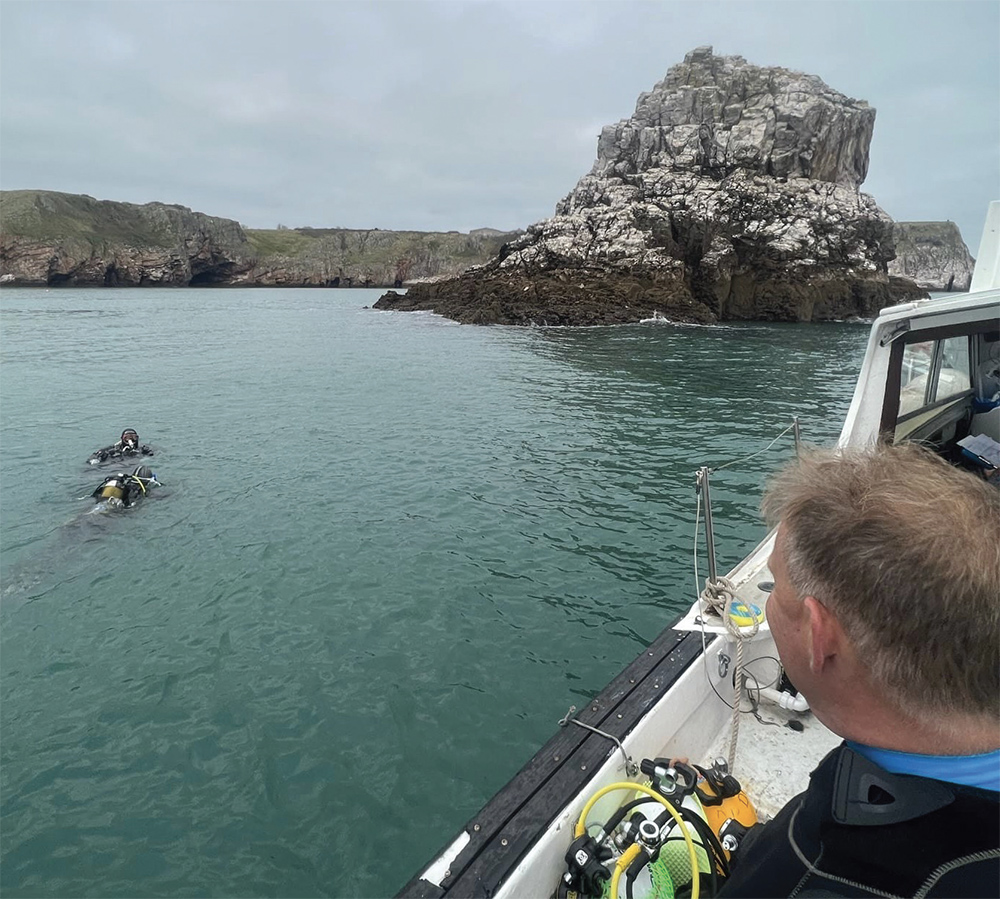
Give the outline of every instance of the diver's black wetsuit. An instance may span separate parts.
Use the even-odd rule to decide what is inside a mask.
[[[843,897],[908,896],[974,897],[997,896],[1000,883],[1000,793],[911,775],[892,774],[843,745],[829,754],[812,773],[809,789],[790,801],[770,823],[752,830],[741,846],[729,880],[719,893],[724,897]]]
[[[140,456],[154,456],[154,451],[148,445],[142,444],[137,447],[132,447],[120,441],[112,445],[95,451],[87,460],[89,464],[95,464],[102,463],[110,459],[120,460]]]

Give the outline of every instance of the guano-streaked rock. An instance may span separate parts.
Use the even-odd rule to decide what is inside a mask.
[[[892,275],[909,279],[921,287],[933,291],[965,291],[969,289],[975,264],[956,224],[950,221],[940,222],[894,222],[894,235],[896,246],[896,257],[889,262],[888,272]]]
[[[875,110],[830,88],[816,76],[753,65],[739,56],[719,57],[707,47],[692,52],[649,92],[639,96],[633,117],[602,129],[595,166],[557,206],[553,217],[533,225],[485,265],[453,280],[412,287],[404,298],[389,292],[375,305],[391,309],[430,309],[464,322],[527,324],[595,324],[639,321],[656,313],[687,322],[726,319],[814,320],[873,315],[887,303],[925,295],[914,283],[888,276],[888,264],[895,254],[891,219],[858,187],[866,177]]]

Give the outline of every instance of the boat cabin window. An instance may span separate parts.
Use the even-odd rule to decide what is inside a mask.
[[[900,425],[962,395],[971,395],[972,381],[970,363],[969,335],[959,335],[935,341],[921,341],[906,344],[903,350],[899,400],[897,416],[897,432]]]
[[[902,365],[900,399],[898,415],[900,419],[912,413],[970,390],[972,385],[968,336],[957,336],[938,341],[924,341],[907,344],[904,348]]]
[[[898,415],[902,417],[926,405],[931,365],[934,354],[935,344],[932,340],[905,345],[903,353],[900,396]]]
[[[971,435],[992,435],[994,419],[1000,420],[1000,333],[986,328],[981,323],[971,325],[965,334],[953,326],[931,335],[912,333],[894,353],[889,367],[898,366],[896,376],[889,379],[890,391],[885,400],[885,410],[891,417],[882,424],[891,426],[895,442],[917,440],[936,447],[940,453],[958,463],[962,463],[962,450],[956,443]]]
[[[972,387],[970,367],[969,337],[961,336],[946,339],[940,342],[940,363],[933,381],[933,394],[930,401],[943,399],[967,392]]]

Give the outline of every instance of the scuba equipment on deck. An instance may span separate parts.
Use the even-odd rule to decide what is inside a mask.
[[[561,879],[556,899],[568,899],[571,895],[620,899],[671,899],[681,896],[715,895],[729,873],[729,861],[748,830],[756,824],[756,812],[722,758],[706,768],[670,759],[643,759],[639,768],[650,784],[626,782],[609,785],[596,792],[585,805],[574,832],[574,840],[565,856],[567,868]],[[586,821],[599,800],[614,790],[630,790],[630,794],[596,832]]]
[[[585,834],[574,840],[565,856],[570,874],[565,875],[567,887],[584,896],[602,896],[604,882],[610,880],[611,872],[602,864],[612,858],[614,852],[610,847],[598,845],[595,839]]]
[[[609,896],[618,898],[621,875],[626,874],[625,897],[632,897],[634,882],[639,872],[658,856],[661,827],[659,823],[652,826],[646,818],[631,829],[627,828],[614,840],[615,834],[628,812],[641,805],[649,806],[651,801],[663,807],[665,816],[672,818],[680,830],[687,849],[690,869],[697,872],[698,864],[694,843],[681,815],[668,799],[650,787],[639,783],[620,782],[608,785],[597,791],[584,806],[574,832],[576,853],[568,852],[566,858],[568,868],[561,879],[557,894],[558,899],[566,899],[571,893],[596,897],[603,895],[606,882],[610,878]],[[628,790],[642,797],[626,803],[618,809],[590,842],[579,839],[587,836],[587,817],[597,802],[606,795],[616,790]],[[621,851],[613,870],[609,871],[603,862],[610,861],[616,849]],[[692,880],[692,899],[697,899],[699,892],[698,874]],[[672,899],[672,891],[654,894],[663,899]],[[596,870],[595,863],[605,868],[603,874]],[[600,886],[600,892],[593,891]]]
[[[738,847],[747,831],[758,823],[756,811],[737,779],[730,774],[726,760],[718,757],[708,769],[692,765],[697,773],[695,792],[701,802],[706,821],[719,839],[728,859]]]
[[[654,789],[666,795],[677,804],[685,822],[695,834],[698,874],[704,883],[707,879],[712,895],[718,890],[719,877],[728,877],[728,859],[713,828],[709,825],[702,800],[715,801],[714,794],[703,792],[699,787],[699,772],[696,766],[676,760],[659,758],[654,760],[643,760],[640,769],[651,778]],[[663,854],[679,891],[693,880],[692,867],[679,851],[678,838],[671,827],[664,832]]]

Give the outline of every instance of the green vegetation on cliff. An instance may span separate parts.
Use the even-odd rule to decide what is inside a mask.
[[[157,203],[139,205],[47,191],[0,191],[0,278],[6,284],[135,286],[148,284],[280,286],[391,286],[411,281],[453,276],[493,258],[504,243],[518,235],[484,228],[470,233],[305,228],[245,229],[233,220],[204,215],[180,206]]]
[[[165,248],[175,246],[177,241],[166,215],[157,215],[151,206],[179,210],[184,207],[167,207],[162,204],[137,205],[97,200],[89,196],[30,190],[13,190],[0,193],[0,233],[41,242],[77,239],[98,247],[116,243]]]
[[[246,234],[257,272],[283,273],[283,280],[304,280],[317,275],[327,282],[337,279],[381,285],[456,274],[472,266],[485,263],[496,255],[503,244],[516,236],[517,232],[507,233],[484,229],[466,235],[456,231],[444,232],[298,228],[269,230],[246,229]]]

